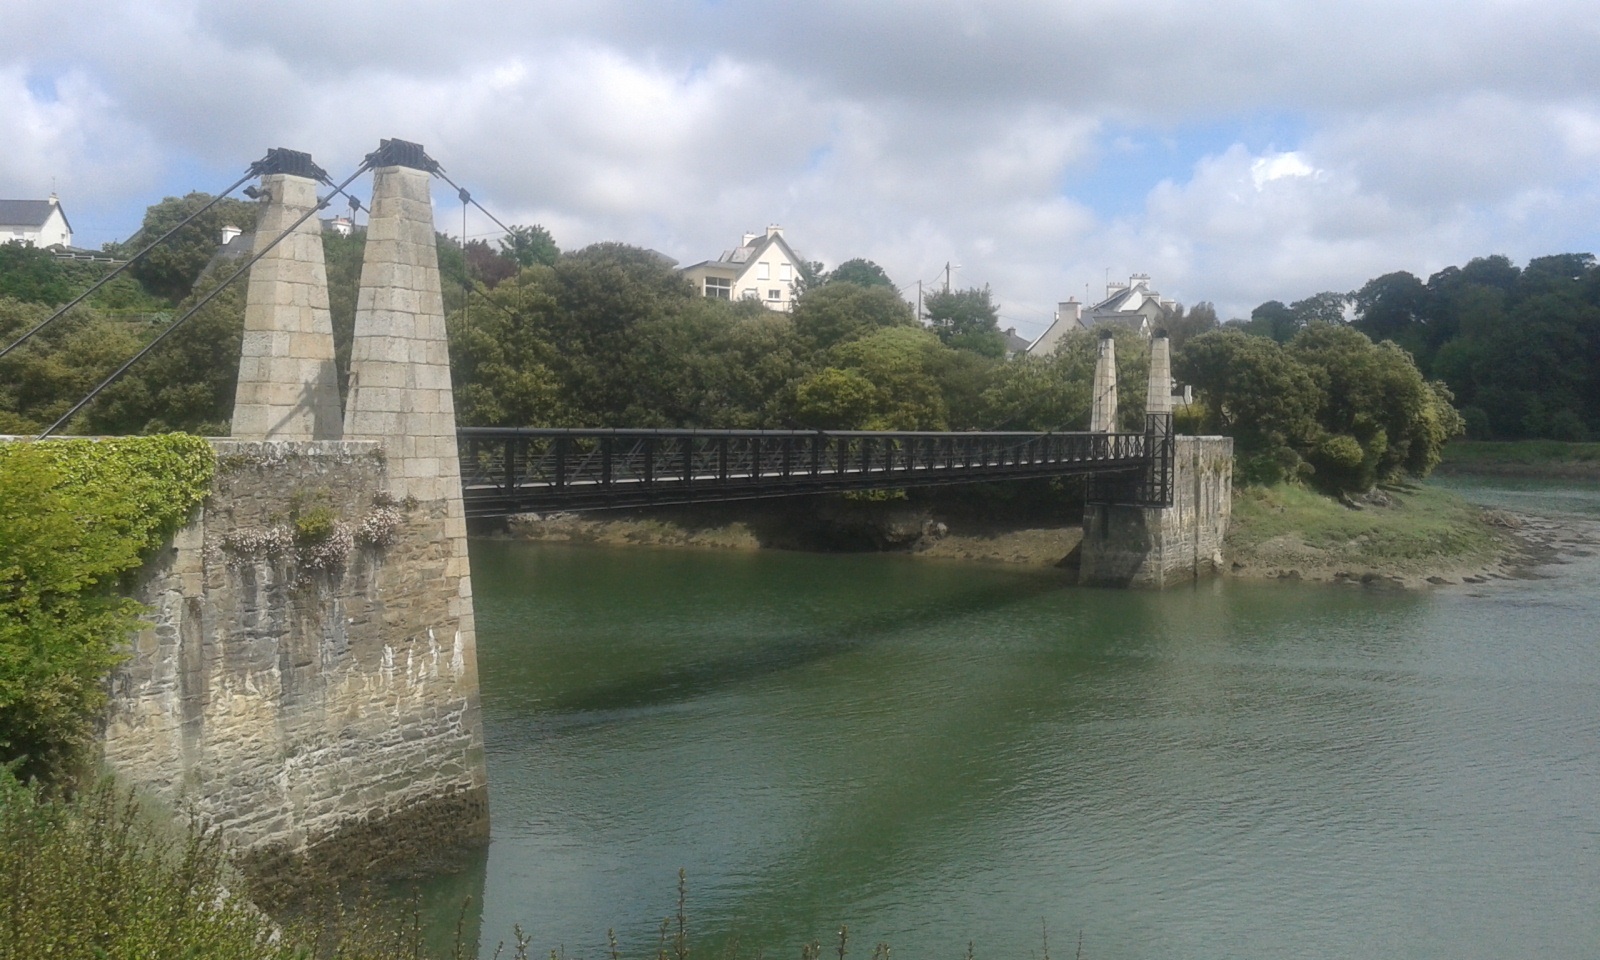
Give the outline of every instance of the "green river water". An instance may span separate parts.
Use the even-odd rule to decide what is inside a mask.
[[[604,960],[612,926],[625,957],[654,957],[660,920],[676,912],[677,870],[686,869],[692,954],[712,960],[737,932],[741,953],[794,958],[814,938],[834,957],[840,923],[850,926],[849,956],[865,960],[882,940],[901,958],[1018,957],[1063,957],[1094,958],[1600,958],[1600,557],[1577,557],[1547,579],[1409,592],[1301,584],[1220,581],[1159,593],[1075,589],[1054,573],[883,556],[623,550],[480,540],[471,544],[494,837],[485,857],[425,890],[432,911],[454,915],[464,895],[488,956],[519,922],[537,951]],[[1470,496],[1523,509],[1600,517],[1600,493],[1565,487],[1473,487]]]

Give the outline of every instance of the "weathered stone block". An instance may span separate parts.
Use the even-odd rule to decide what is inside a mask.
[[[154,608],[153,624],[132,643],[132,657],[114,676],[104,742],[105,761],[117,774],[175,806],[191,806],[256,864],[282,863],[308,853],[335,863],[416,867],[406,857],[436,858],[444,849],[486,839],[482,734],[478,708],[475,647],[468,572],[446,577],[444,566],[456,551],[448,511],[420,507],[408,512],[397,541],[384,551],[357,547],[332,568],[311,567],[293,556],[251,554],[249,537],[282,524],[308,506],[327,507],[345,524],[355,524],[389,483],[376,443],[248,443],[217,441],[220,469],[201,515],[145,570],[141,597]],[[436,817],[417,820],[416,810],[440,810]]]
[[[1223,545],[1231,510],[1232,439],[1220,437],[1179,437],[1175,439],[1174,496],[1172,507],[1092,504],[1085,508],[1084,535],[1080,550],[1079,582],[1086,585],[1162,587],[1194,580],[1220,570],[1224,564]]]

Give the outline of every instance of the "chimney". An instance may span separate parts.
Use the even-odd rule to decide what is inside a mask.
[[[1058,303],[1057,319],[1082,327],[1082,304],[1073,297],[1067,301]]]
[[[766,232],[766,237],[782,236],[782,229],[780,225],[772,224],[767,227]]]
[[[758,235],[754,233],[746,233],[742,235],[741,246],[748,246],[757,239]]]
[[[229,224],[224,226],[221,230],[221,243],[224,247],[242,233],[241,229],[233,225]]]

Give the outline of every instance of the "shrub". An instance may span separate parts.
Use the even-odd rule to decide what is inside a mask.
[[[159,437],[0,443],[0,763],[11,763],[20,775],[55,780],[71,775],[91,738],[91,726],[105,700],[105,677],[121,656],[120,647],[139,621],[143,608],[115,590],[184,520],[208,489],[215,458],[209,445],[195,437],[171,435]]]
[[[0,957],[180,957],[196,960],[306,960],[317,955],[354,960],[394,960],[426,957],[422,929],[412,920],[366,900],[349,908],[333,889],[318,891],[307,916],[280,925],[247,901],[215,835],[195,825],[165,825],[142,812],[134,799],[105,782],[73,799],[52,799],[17,782],[0,766],[0,917]],[[455,957],[467,954],[458,934]]]
[[[1341,434],[1324,437],[1318,444],[1312,454],[1311,461],[1316,471],[1315,478],[1318,485],[1333,493],[1365,490],[1371,487],[1371,476],[1365,468],[1367,457],[1362,445],[1353,437]]]

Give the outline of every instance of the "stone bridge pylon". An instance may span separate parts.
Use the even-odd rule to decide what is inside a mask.
[[[1145,408],[1146,431],[1154,454],[1148,474],[1132,485],[1091,483],[1083,521],[1083,537],[1079,554],[1079,583],[1090,586],[1163,587],[1194,581],[1222,569],[1224,541],[1231,512],[1232,439],[1224,437],[1176,436],[1173,427],[1173,396],[1169,340],[1163,331],[1151,339]],[[1091,431],[1114,432],[1118,418],[1115,343],[1108,330],[1100,342],[1093,383]]]
[[[387,139],[372,156],[373,196],[358,298],[348,395],[341,408],[317,206],[322,170],[304,153],[274,149],[261,179],[256,252],[298,220],[301,224],[251,268],[231,439],[217,440],[219,473],[200,515],[146,571],[141,595],[156,614],[115,679],[104,741],[106,762],[118,776],[165,801],[197,810],[259,875],[291,878],[307,861],[336,874],[408,872],[448,863],[454,850],[487,841],[488,816],[472,598],[447,345],[428,182],[435,166],[420,145]]]

